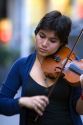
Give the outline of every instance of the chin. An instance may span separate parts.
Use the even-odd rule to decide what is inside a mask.
[[[48,54],[47,53],[43,53],[39,52],[39,56],[40,55],[44,57],[48,56]]]

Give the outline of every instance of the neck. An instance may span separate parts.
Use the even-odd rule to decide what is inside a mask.
[[[45,57],[38,55],[37,54],[36,58],[40,63],[41,64],[42,64],[44,59],[45,59]]]

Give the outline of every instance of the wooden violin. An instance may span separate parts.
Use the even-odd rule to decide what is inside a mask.
[[[59,73],[60,73],[61,69],[62,68],[68,54],[71,50],[67,47],[64,47],[60,49],[61,50],[56,53],[50,56],[46,57],[47,58],[43,61],[42,66],[42,68],[46,76],[52,78],[52,79],[56,78]],[[63,70],[61,74],[61,78],[62,76],[69,84],[74,85],[78,85],[80,82],[80,76],[83,72],[83,60],[76,60],[76,55],[73,53],[72,53],[69,59],[68,60],[68,61]]]

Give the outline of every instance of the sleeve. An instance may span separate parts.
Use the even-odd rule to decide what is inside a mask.
[[[20,107],[18,103],[18,100],[19,98],[14,99],[14,97],[18,90],[21,85],[20,76],[19,69],[20,61],[16,61],[12,67],[9,73],[8,74],[7,78],[3,84],[2,85],[0,91],[0,114],[6,115],[9,116],[16,114],[18,114],[20,111]]]

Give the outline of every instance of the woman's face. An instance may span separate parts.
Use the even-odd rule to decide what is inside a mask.
[[[61,45],[59,38],[56,36],[54,31],[49,31],[51,30],[47,31],[49,30],[40,30],[35,37],[36,37],[36,44],[37,54],[38,54],[45,57],[46,56],[50,55],[56,52]]]

